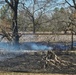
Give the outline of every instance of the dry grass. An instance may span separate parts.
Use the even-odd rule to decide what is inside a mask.
[[[0,72],[0,75],[76,75],[76,74],[53,74],[47,73],[49,74],[45,73],[22,73],[10,72]]]

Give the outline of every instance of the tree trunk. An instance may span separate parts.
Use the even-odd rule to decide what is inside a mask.
[[[17,18],[17,12],[18,8],[19,0],[5,0],[6,3],[11,7],[13,15],[12,18],[13,16],[12,21],[12,39],[13,43],[18,44],[19,42],[19,36],[18,31]]]
[[[17,14],[15,12],[14,15],[12,23],[12,30],[13,28],[12,33],[13,41],[14,43],[18,43],[19,41],[18,29],[17,22]]]
[[[13,13],[12,26],[12,32],[13,42],[17,44],[18,42],[19,44],[19,36],[18,31],[17,18],[17,14],[18,4],[15,4],[15,9],[14,7]]]
[[[36,31],[35,22],[34,17],[32,17],[33,21],[33,33],[34,35]]]
[[[71,37],[71,50],[73,50],[73,27],[71,33],[72,34]]]
[[[34,35],[36,31],[35,29],[35,25],[33,25],[33,31]]]

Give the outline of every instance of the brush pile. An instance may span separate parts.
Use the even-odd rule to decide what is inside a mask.
[[[54,51],[50,50],[51,51],[47,51],[46,56],[45,56],[41,59],[45,62],[44,67],[44,69],[47,69],[47,67],[54,67],[58,69],[62,69],[62,67],[65,68],[71,66],[69,65],[73,66],[76,66],[75,64],[69,61],[66,61],[57,56]]]

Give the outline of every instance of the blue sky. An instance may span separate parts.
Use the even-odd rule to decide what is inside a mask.
[[[54,8],[58,7],[58,8],[70,6],[67,3],[65,5],[61,5],[61,4],[52,7],[50,6],[50,7],[49,6],[47,10],[49,14],[51,11],[54,10]],[[30,6],[30,4],[33,0],[28,0],[25,3],[27,7]],[[65,2],[65,0],[58,0],[58,3],[64,3]],[[74,4],[72,3],[72,0],[66,0],[69,1],[69,3]],[[0,5],[0,9],[2,6],[1,6],[2,4]],[[36,6],[35,8],[37,8]],[[45,0],[42,0],[45,1]],[[21,0],[20,0],[21,1]],[[31,4],[32,5],[32,4]],[[31,9],[30,9],[31,10]],[[47,12],[46,13],[47,13]]]
[[[27,0],[25,4],[28,6],[30,5],[31,1],[34,1],[32,0]],[[65,2],[65,0],[58,0],[59,3]],[[72,0],[66,0],[70,2],[69,3],[73,4]],[[0,4],[0,9],[2,6],[2,4]],[[67,3],[66,6],[69,6]],[[44,1],[46,0],[42,0]],[[20,0],[20,1],[21,1],[22,0]]]

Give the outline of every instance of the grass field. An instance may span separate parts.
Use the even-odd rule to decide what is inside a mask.
[[[0,75],[76,75],[76,74],[55,74],[47,73],[49,74],[45,73],[22,73],[10,72],[0,72]]]

